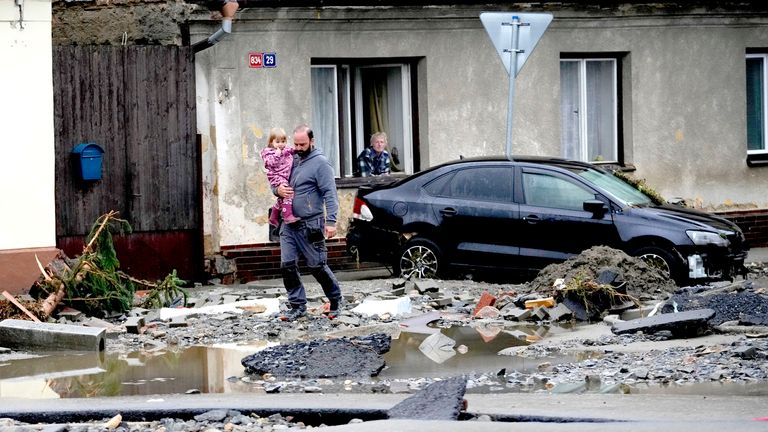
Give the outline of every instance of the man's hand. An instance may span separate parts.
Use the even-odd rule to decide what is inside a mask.
[[[292,198],[294,194],[293,188],[292,188],[286,184],[282,184],[277,187],[277,194],[282,198]]]
[[[337,229],[335,225],[325,225],[325,235],[326,239],[332,238],[336,235]]]

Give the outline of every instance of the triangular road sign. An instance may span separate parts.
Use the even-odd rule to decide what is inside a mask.
[[[515,26],[511,25],[513,17],[517,17],[520,23],[518,37],[516,68],[514,70],[514,76],[517,76],[539,40],[553,19],[552,14],[539,13],[491,12],[480,13],[480,18],[507,71],[511,76],[511,56],[513,31]]]

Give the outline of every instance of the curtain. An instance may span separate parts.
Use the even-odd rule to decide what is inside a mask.
[[[590,61],[586,61],[587,125],[588,160],[593,161],[597,160],[616,161],[617,157],[615,149],[615,126],[616,122],[615,115],[616,111],[615,92],[615,62],[611,60]]]
[[[747,108],[747,126],[748,150],[762,150],[766,149],[764,138],[764,103],[763,99],[764,89],[764,58],[747,58],[746,63],[746,80]]]
[[[336,83],[336,69],[334,65],[325,67],[313,67],[311,71],[312,103],[312,121],[311,126],[314,132],[315,146],[322,150],[334,168],[335,174],[338,178],[340,171],[338,117]]]
[[[560,106],[561,116],[561,146],[564,157],[568,159],[582,160],[580,138],[580,115],[579,80],[580,63],[577,61],[560,61],[560,68],[561,92],[561,102]]]

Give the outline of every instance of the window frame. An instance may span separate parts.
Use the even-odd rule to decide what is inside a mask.
[[[356,157],[368,144],[368,139],[364,136],[362,112],[362,92],[360,72],[364,68],[387,67],[401,67],[403,130],[403,137],[394,137],[386,130],[390,141],[396,139],[402,142],[401,158],[404,172],[392,174],[391,177],[405,177],[419,170],[418,129],[417,69],[420,58],[388,58],[311,58],[311,68],[333,67],[336,71],[336,80],[335,95],[338,100],[335,114],[339,140],[339,161],[332,161],[336,169],[336,184],[341,187],[355,187],[375,181],[376,177],[353,177],[356,170]]]
[[[755,58],[762,60],[762,90],[761,101],[763,118],[762,119],[762,139],[763,149],[750,150],[747,143],[747,155],[768,155],[768,84],[768,58],[768,53],[747,53],[745,57],[745,76],[746,74],[746,59]],[[745,83],[745,92],[746,90],[746,81]]]
[[[595,199],[596,195],[595,191],[589,187],[566,176],[561,175],[557,173],[538,170],[524,169],[521,176],[522,204],[527,206],[577,212],[583,212],[584,210],[582,205],[584,201],[591,199]],[[528,189],[528,176],[539,176],[550,181],[555,181],[572,186],[573,188],[581,190],[587,193],[584,200],[574,207],[565,207],[557,203],[535,203],[529,202]],[[531,195],[531,198],[546,195],[542,193]],[[560,193],[548,196],[554,196],[557,198],[564,195]],[[561,188],[556,188],[557,192],[568,192]],[[535,189],[531,189],[530,192],[539,192]]]
[[[598,161],[588,160],[589,154],[588,131],[585,127],[589,120],[587,116],[580,116],[579,121],[579,160],[587,162],[615,163],[623,167],[624,162],[623,136],[622,81],[622,63],[627,53],[617,52],[609,52],[605,53],[561,53],[558,66],[565,62],[579,62],[579,112],[587,112],[587,84],[586,67],[588,61],[611,61],[613,65],[613,73],[614,77],[611,91],[613,95],[613,122],[612,126],[613,148],[615,159]],[[561,118],[561,153],[566,156],[566,148],[563,141],[564,131],[562,127],[564,119]],[[562,110],[562,79],[561,83],[561,94],[560,105]]]

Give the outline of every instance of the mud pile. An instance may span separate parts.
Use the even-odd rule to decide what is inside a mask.
[[[534,292],[545,293],[551,292],[556,279],[564,279],[565,285],[575,278],[598,280],[599,274],[607,270],[617,273],[616,281],[626,282],[621,288],[628,294],[638,299],[652,295],[674,292],[677,288],[675,282],[663,274],[657,269],[649,266],[642,260],[629,256],[625,252],[605,246],[595,246],[561,263],[550,265],[541,270],[536,278],[528,285]]]

